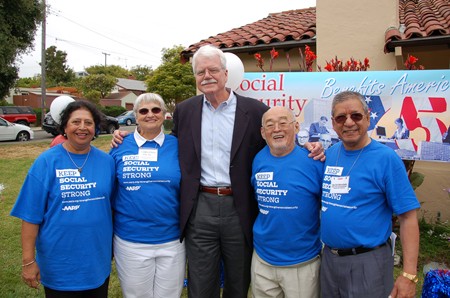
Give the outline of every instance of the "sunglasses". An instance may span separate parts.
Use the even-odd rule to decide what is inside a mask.
[[[159,114],[162,110],[161,108],[157,107],[153,107],[153,108],[149,110],[148,108],[143,108],[138,110],[138,113],[142,115],[147,115],[149,112],[150,111],[154,114]]]
[[[357,122],[361,121],[363,119],[364,115],[360,113],[353,113],[348,116],[353,120],[351,121]],[[348,117],[346,116],[348,115],[340,115],[336,117],[333,117],[334,121],[340,124],[344,124]]]

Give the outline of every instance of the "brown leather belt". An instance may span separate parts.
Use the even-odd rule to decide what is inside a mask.
[[[231,187],[214,187],[204,186],[200,186],[200,190],[201,192],[205,192],[217,195],[218,196],[230,196],[234,193],[233,192]]]

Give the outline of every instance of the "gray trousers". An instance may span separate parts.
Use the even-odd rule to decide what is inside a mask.
[[[337,256],[331,253],[330,249],[326,245],[323,252],[320,275],[322,298],[358,298],[362,297],[367,298],[387,298],[392,290],[393,286],[393,258],[390,243],[372,251],[356,255],[344,256]]]
[[[213,298],[220,297],[219,265],[222,259],[224,264],[224,281],[223,298],[246,298],[250,282],[250,270],[252,251],[246,242],[234,204],[232,196],[219,196],[212,194],[200,192],[198,199],[188,223],[185,240],[188,266],[188,297],[193,298]]]

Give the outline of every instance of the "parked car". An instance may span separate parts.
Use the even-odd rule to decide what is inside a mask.
[[[30,126],[31,123],[35,123],[37,120],[36,114],[32,108],[27,106],[0,106],[0,116],[4,118],[6,120],[10,122]]]
[[[127,111],[123,113],[116,117],[117,120],[120,125],[124,125],[124,124],[128,126],[132,124],[136,124],[136,119],[134,115],[134,113],[131,109],[131,111]]]
[[[12,123],[0,117],[0,140],[3,141],[9,141],[13,140],[22,141],[27,141],[34,138],[34,133],[30,127],[25,125],[20,124]]]
[[[116,118],[102,114],[103,118],[100,124],[100,132],[98,133],[106,133],[111,134],[117,129],[120,127],[118,122]],[[44,118],[43,122],[42,127],[46,132],[56,136],[59,134],[58,128],[58,124],[52,118],[50,113],[47,113]]]

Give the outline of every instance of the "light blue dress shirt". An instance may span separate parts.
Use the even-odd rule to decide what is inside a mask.
[[[229,171],[230,163],[230,157],[235,116],[237,99],[235,93],[231,92],[228,101],[221,103],[216,110],[204,96],[202,111],[201,136],[201,177],[200,184],[206,186],[231,186]]]

